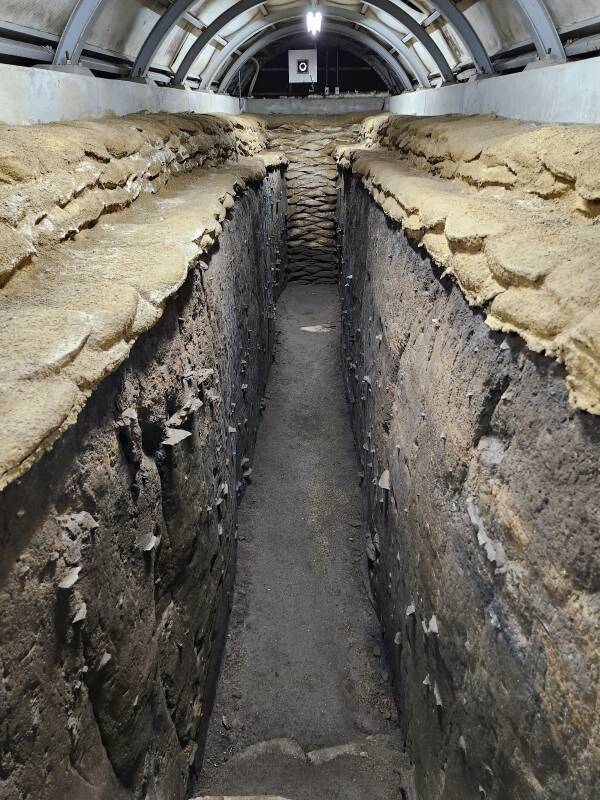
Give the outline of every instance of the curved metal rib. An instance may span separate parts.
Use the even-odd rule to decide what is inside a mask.
[[[244,12],[256,7],[261,4],[255,0],[240,0],[215,20],[207,28],[196,40],[184,57],[174,79],[175,85],[181,85],[185,80],[194,63],[203,49],[223,26]],[[394,17],[409,30],[424,46],[428,50],[446,81],[454,81],[452,70],[442,53],[429,35],[412,16],[398,7],[390,0],[368,0],[368,4],[378,8]]]
[[[362,43],[375,53],[386,65],[396,77],[401,85],[411,91],[412,85],[403,69],[387,50],[370,36],[337,23],[333,23],[328,21],[324,27],[325,32],[330,31]],[[237,58],[229,68],[220,84],[219,93],[225,92],[232,80],[245,63],[268,44],[290,35],[305,32],[305,24],[301,22],[272,32],[261,37]]]
[[[327,37],[327,46],[343,48],[352,53],[370,65],[378,75],[389,90],[393,92],[396,88],[395,84],[389,73],[386,65],[372,52],[367,52],[359,46],[357,42],[342,36],[336,35]],[[285,51],[291,44],[283,39],[278,42],[279,45],[269,50],[269,58],[275,57],[281,52]]]
[[[108,0],[78,0],[63,31],[52,62],[58,65],[75,64],[79,62],[90,30]],[[560,36],[543,0],[514,0],[530,32],[540,59],[545,60],[566,60],[566,54]],[[194,0],[176,0],[162,15],[144,44],[132,71],[134,77],[145,75],[155,54],[163,40],[191,6]],[[476,33],[462,12],[457,9],[452,0],[437,0],[431,3],[454,28],[470,52],[479,71],[490,74],[494,71],[491,62]],[[419,27],[418,23],[390,0],[372,0],[371,4],[392,15],[407,27],[431,53],[446,80],[452,79],[444,71],[434,53],[412,27],[406,17]],[[181,83],[186,78],[181,76],[184,70],[186,75],[198,55],[190,51],[186,56],[177,76],[176,83]],[[419,74],[415,61],[410,59],[394,44],[400,55],[404,55],[423,86],[427,85],[423,71]]]
[[[378,19],[367,18],[356,12],[341,6],[319,5],[323,12],[330,19],[338,18],[358,25],[379,35],[387,44],[398,52],[398,57],[409,72],[413,73],[419,85],[424,88],[429,88],[431,84],[425,69],[415,52],[406,46],[403,41]],[[292,20],[302,15],[303,11],[294,12],[290,9],[286,9],[256,20],[252,20],[239,31],[222,50],[215,54],[214,60],[207,67],[199,87],[207,88],[220,76],[228,60],[232,54],[255,34],[273,25]]]
[[[485,74],[493,74],[495,71],[489,56],[477,34],[464,14],[458,9],[453,0],[436,0],[431,3],[454,28],[473,58],[473,62],[478,72]]]
[[[132,77],[137,78],[145,76],[157,51],[170,31],[195,0],[176,0],[162,16],[148,36],[142,47],[132,70]],[[203,49],[222,28],[222,27],[241,14],[261,5],[261,0],[240,0],[214,20],[196,40],[185,56],[175,76],[174,83],[179,86],[184,82],[192,66]],[[390,0],[368,0],[368,4],[387,13],[398,21],[418,39],[431,55],[446,82],[454,82],[454,76],[450,67],[443,54],[431,37],[413,17]]]
[[[179,21],[194,3],[196,0],[175,0],[159,19],[151,31],[143,44],[132,69],[131,78],[141,78],[145,77],[150,65],[161,45],[172,29]]]
[[[58,44],[54,57],[53,63],[57,65],[78,64],[90,30],[108,0],[78,0],[68,20]]]
[[[531,33],[533,41],[539,56],[541,60],[566,60],[566,54],[560,36],[543,0],[515,0],[518,8]]]

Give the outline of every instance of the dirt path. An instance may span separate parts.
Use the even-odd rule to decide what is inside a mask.
[[[240,511],[238,577],[229,635],[200,784],[200,792],[268,791],[276,786],[238,786],[229,758],[255,743],[285,737],[295,739],[305,751],[349,743],[377,733],[396,736],[395,709],[389,690],[377,619],[370,604],[361,566],[364,552],[358,472],[342,382],[339,349],[339,302],[335,286],[289,286],[279,304],[279,343],[267,393],[267,405],[258,438],[251,483]],[[306,796],[300,788],[293,798]]]

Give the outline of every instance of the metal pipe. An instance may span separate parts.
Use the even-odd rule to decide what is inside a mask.
[[[248,96],[251,97],[261,68],[260,62],[256,58],[252,57],[250,60],[254,62],[256,68],[251,81],[248,91]]]

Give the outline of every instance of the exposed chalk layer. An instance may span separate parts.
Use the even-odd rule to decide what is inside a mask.
[[[410,237],[422,245],[436,262],[455,278],[471,305],[483,306],[489,327],[521,335],[532,350],[554,356],[565,364],[571,404],[600,415],[600,265],[595,255],[600,249],[600,175],[596,168],[600,154],[600,129],[590,126],[539,126],[491,117],[419,119],[382,115],[365,120],[362,127],[363,143],[360,148],[344,147],[336,151],[339,164],[361,176],[364,185],[389,217],[401,223]]]

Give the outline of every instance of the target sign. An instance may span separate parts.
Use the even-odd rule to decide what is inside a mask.
[[[301,50],[288,50],[289,76],[289,84],[302,83],[313,83],[317,81],[317,49],[303,49]]]

